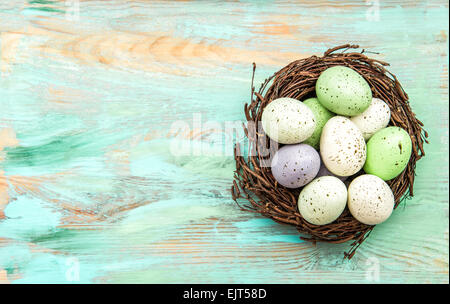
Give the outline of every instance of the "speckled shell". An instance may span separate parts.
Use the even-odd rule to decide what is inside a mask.
[[[278,182],[280,184],[288,188],[297,188],[305,185],[315,178],[320,168],[320,157],[318,152],[310,146],[306,144],[297,144],[295,145],[286,145],[279,149],[272,160],[271,167],[273,176]]]
[[[355,178],[349,186],[348,191],[348,206],[351,213],[356,219],[362,223],[369,225],[375,225],[384,222],[391,214],[393,210],[395,200],[392,191],[385,181],[376,176],[367,174]]]
[[[331,112],[327,109],[321,105],[317,98],[310,98],[302,102],[306,105],[311,109],[314,115],[316,123],[315,129],[312,135],[306,140],[303,142],[310,145],[316,149],[319,149],[320,143],[320,137],[324,126],[329,119],[335,115],[335,114]]]
[[[367,143],[367,159],[363,169],[366,173],[375,175],[386,181],[394,178],[400,174],[406,167],[410,158],[412,150],[412,144],[409,134],[401,128],[392,126],[381,130],[377,132],[371,137]]]
[[[278,98],[267,105],[263,111],[261,120],[263,128],[267,135],[272,139],[283,144],[292,144],[299,143],[307,139],[313,134],[316,124],[313,112],[304,104],[296,99],[288,98]]]
[[[329,171],[338,176],[349,176],[358,172],[364,165],[366,158],[366,144],[361,132],[354,123],[347,118],[340,116],[335,116],[328,121],[323,129],[320,142],[320,152],[323,162]]]
[[[336,66],[327,69],[321,73],[316,83],[316,87],[315,88],[317,97],[322,105],[329,110],[340,115],[353,116],[360,114],[368,108],[372,99],[372,93],[369,85],[361,75],[355,71],[345,66]]]
[[[370,105],[362,114],[352,117],[351,120],[359,128],[362,133],[365,140],[369,140],[371,136],[388,125],[390,118],[391,113],[389,107],[385,102],[380,99],[376,98],[372,98],[372,101]]]
[[[315,179],[302,190],[299,196],[298,203],[299,212],[305,220],[312,224],[319,225],[323,225],[331,223],[339,217],[345,208],[347,201],[347,191],[346,187],[342,181],[335,177],[329,176],[324,176]]]

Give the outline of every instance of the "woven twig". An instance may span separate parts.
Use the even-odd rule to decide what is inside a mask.
[[[425,155],[423,147],[424,142],[428,143],[427,139],[428,135],[423,129],[423,124],[416,117],[409,105],[408,96],[395,76],[385,68],[390,64],[365,56],[365,49],[360,52],[350,52],[351,49],[358,49],[359,45],[351,45],[347,44],[335,47],[326,51],[322,57],[313,56],[290,63],[262,83],[258,91],[253,87],[253,82],[256,65],[253,63],[253,70],[251,94],[251,102],[243,107],[248,122],[258,124],[261,118],[264,107],[273,100],[282,97],[289,97],[301,100],[314,96],[316,82],[321,72],[330,67],[338,65],[349,67],[359,72],[370,85],[374,97],[380,98],[389,105],[391,112],[390,125],[403,128],[410,134],[413,150],[410,160],[405,170],[394,179],[387,182],[395,195],[395,209],[403,199],[413,196],[414,173],[416,162]],[[312,242],[321,241],[333,243],[341,243],[353,240],[348,251],[344,255],[348,260],[352,257],[359,246],[369,235],[374,227],[360,223],[351,215],[347,208],[338,219],[328,225],[313,225],[304,220],[297,209],[297,200],[301,189],[288,189],[278,184],[272,175],[270,167],[260,165],[267,162],[267,156],[261,152],[257,143],[270,141],[264,132],[249,132],[248,126],[243,127],[248,139],[249,151],[253,148],[257,155],[241,156],[239,143],[235,147],[235,156],[236,164],[235,179],[231,188],[232,196],[242,210],[259,213],[281,223],[295,226],[300,233],[310,235],[301,238]],[[347,180],[351,181],[352,177]]]

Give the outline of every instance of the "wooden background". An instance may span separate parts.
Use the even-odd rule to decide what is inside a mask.
[[[101,283],[106,282],[151,283],[448,283],[449,258],[448,71],[448,1],[229,1],[137,1],[16,0],[0,2],[0,283]],[[231,184],[234,166],[229,147],[219,139],[226,122],[243,121],[243,104],[250,99],[251,63],[257,62],[256,84],[292,60],[324,52],[328,48],[349,41],[381,54],[375,56],[390,63],[409,95],[412,107],[425,124],[432,143],[426,147],[426,157],[418,163],[414,198],[401,205],[387,222],[379,226],[351,261],[341,259],[348,245],[311,244],[300,240],[295,230],[258,216],[240,211],[231,200],[228,190]],[[174,132],[174,121],[187,123],[191,132]],[[199,152],[189,147],[191,142],[207,144],[205,150]],[[207,128],[195,122],[215,121],[215,127]]]

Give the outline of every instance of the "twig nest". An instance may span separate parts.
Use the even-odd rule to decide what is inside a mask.
[[[346,52],[359,46],[347,44],[330,49],[321,57],[313,56],[292,62],[267,79],[257,91],[252,85],[252,101],[243,108],[250,127],[262,122],[264,132],[254,132],[244,127],[248,140],[248,151],[254,152],[245,157],[241,155],[242,147],[238,143],[235,148],[236,172],[231,192],[233,198],[243,210],[259,213],[278,222],[295,226],[305,240],[341,243],[353,240],[349,252],[344,255],[350,259],[359,246],[369,235],[375,225],[385,220],[399,204],[402,197],[413,196],[414,175],[415,164],[424,154],[423,145],[428,135],[423,129],[423,125],[411,110],[408,101],[408,96],[395,76],[386,69],[387,63],[366,56],[363,52]],[[315,155],[310,149],[319,148],[322,165],[317,154],[313,157],[299,157],[300,146],[309,155]],[[273,154],[266,152],[274,148],[280,148],[276,154],[280,163],[274,164]],[[348,187],[348,193],[345,185],[339,178],[344,179]],[[271,146],[271,140],[276,140],[275,147]],[[281,157],[283,151],[291,151]],[[306,175],[302,178],[302,167]]]

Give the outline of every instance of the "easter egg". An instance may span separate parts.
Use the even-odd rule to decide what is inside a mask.
[[[393,210],[395,201],[393,193],[387,183],[375,175],[365,174],[354,179],[349,186],[348,191],[348,206],[351,214],[360,222],[369,225],[374,225],[384,222],[391,214]]]
[[[314,179],[311,183],[304,187],[299,196],[298,201],[298,208],[300,213],[305,220],[312,224],[319,225],[323,225],[331,223],[339,217],[345,208],[347,201],[347,191],[346,187],[342,181],[335,177],[329,176],[325,176]]]
[[[335,115],[327,109],[321,105],[317,98],[310,98],[302,102],[310,108],[313,113],[315,118],[316,124],[313,134],[306,140],[303,142],[310,145],[316,149],[319,149],[320,141],[320,137],[324,126],[329,119]]]
[[[264,130],[269,137],[277,142],[284,144],[292,144],[299,143],[307,139],[313,134],[316,124],[313,112],[303,103],[293,98],[278,98],[269,103],[263,110],[261,121]]]
[[[303,186],[313,180],[320,168],[320,157],[317,151],[307,144],[297,144],[295,145],[286,145],[279,149],[274,156],[271,163],[271,168],[273,176],[278,182],[280,184],[288,188],[297,188]]]
[[[349,176],[358,172],[364,165],[366,158],[366,144],[361,132],[354,123],[347,118],[340,116],[335,116],[326,123],[323,129],[320,141],[320,152],[323,162],[329,171],[338,176]]]
[[[377,132],[371,137],[367,143],[367,159],[363,169],[366,173],[375,175],[386,181],[394,178],[400,174],[406,167],[410,158],[412,150],[412,144],[409,134],[404,130],[402,128],[391,126]]]
[[[368,108],[372,99],[372,93],[369,85],[361,75],[352,69],[344,66],[334,66],[323,71],[317,80],[315,88],[317,97],[321,104],[330,111],[341,115],[352,116],[360,114]]]
[[[370,137],[378,131],[386,127],[390,120],[390,111],[389,107],[385,102],[380,99],[376,98],[372,98],[372,101],[369,107],[362,113],[356,116],[353,116],[350,120],[355,123],[362,133],[364,138],[366,141],[370,139]]]

